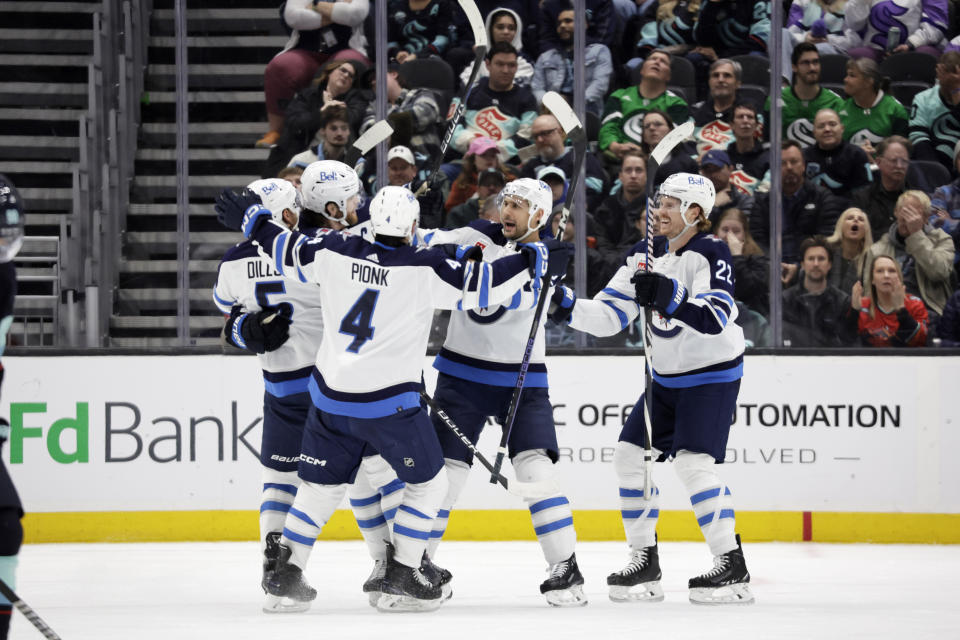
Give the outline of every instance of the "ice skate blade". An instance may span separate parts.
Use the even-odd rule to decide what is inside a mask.
[[[755,603],[755,599],[747,583],[739,583],[716,588],[698,588],[690,589],[689,596],[690,603],[700,605],[747,605]]]
[[[431,600],[424,600],[413,598],[407,596],[382,593],[376,604],[377,611],[388,613],[427,612],[433,611],[439,608],[444,600],[443,597]]]
[[[381,596],[381,591],[372,591],[367,593],[369,606],[376,608],[378,601]]]
[[[567,589],[562,589],[547,591],[544,595],[547,601],[551,606],[558,607],[573,607],[584,606],[588,604],[588,600],[583,591],[582,585],[574,585]]]
[[[664,594],[659,580],[630,586],[612,585],[609,588],[609,599],[614,602],[619,603],[642,602],[660,602],[664,600]]]
[[[452,598],[452,583],[449,582],[441,585],[441,590],[442,594],[441,596],[441,600],[444,601],[448,600]]]
[[[262,609],[264,613],[272,614],[281,613],[299,613],[307,611],[311,605],[311,601],[299,601],[289,598],[281,596],[268,595],[266,595],[264,604]]]

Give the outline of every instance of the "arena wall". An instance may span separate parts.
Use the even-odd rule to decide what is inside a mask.
[[[256,540],[262,383],[254,358],[226,356],[84,356],[76,357],[6,357],[2,415],[10,415],[12,433],[3,455],[27,511],[24,521],[26,542],[231,540]],[[749,356],[723,475],[736,498],[738,529],[747,540],[960,543],[960,467],[953,462],[960,445],[959,358],[867,356],[838,357]],[[560,481],[574,508],[580,540],[623,540],[612,459],[619,429],[643,387],[643,358],[634,355],[550,357],[551,394],[561,450]],[[448,528],[449,539],[535,539],[523,502],[494,485],[478,464]],[[702,540],[686,498],[669,464],[660,464],[654,473],[662,492],[661,540]],[[326,527],[323,539],[360,538],[349,511],[340,511]],[[491,427],[479,443],[492,456],[500,434]],[[424,367],[430,389],[434,373],[426,359]]]

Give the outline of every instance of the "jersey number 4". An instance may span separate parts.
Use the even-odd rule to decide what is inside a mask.
[[[348,352],[358,353],[363,344],[373,338],[375,330],[371,323],[379,292],[378,290],[366,289],[347,312],[341,321],[339,328],[339,333],[353,336],[353,340],[347,348]]]

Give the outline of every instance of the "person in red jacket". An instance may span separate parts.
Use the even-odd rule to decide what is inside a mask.
[[[856,330],[863,345],[883,347],[916,347],[926,345],[928,313],[922,299],[906,293],[900,266],[896,260],[888,256],[880,255],[875,258],[871,266],[871,296],[864,297],[862,284],[858,281],[852,286],[851,309],[848,315],[850,326],[856,321]]]

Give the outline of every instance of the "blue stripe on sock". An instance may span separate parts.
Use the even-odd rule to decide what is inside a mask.
[[[731,495],[731,491],[730,491],[729,487],[725,487],[725,491],[724,494],[727,495]]]
[[[627,519],[634,519],[642,517],[646,510],[645,509],[641,510],[621,510],[621,514],[622,518]]]
[[[291,506],[289,513],[296,517],[305,523],[312,526],[319,528],[317,524],[305,513]]]
[[[284,527],[283,532],[283,536],[295,542],[308,546],[312,547],[315,542],[315,538],[312,539],[306,536],[301,535],[288,529],[289,528]]]
[[[394,523],[393,532],[396,535],[403,535],[412,538],[427,541],[430,536],[430,532],[419,531]]]
[[[282,491],[288,493],[292,495],[296,495],[297,491],[297,486],[288,484],[270,483],[264,483],[263,490],[273,489]]]
[[[644,497],[644,491],[642,490],[630,489],[621,487],[619,490],[619,496],[622,497],[636,498],[640,498]]]
[[[438,511],[437,518],[449,518],[450,512],[449,510],[442,509]]]
[[[721,491],[719,487],[714,487],[716,488],[709,489],[693,495],[690,499],[693,506],[701,502],[709,499],[714,498],[719,496]]]
[[[574,524],[571,516],[539,527],[535,527],[535,532],[537,536],[543,535]]]
[[[430,538],[434,538],[441,539],[445,532],[445,528],[444,530],[434,530],[430,532],[429,536]]]
[[[659,509],[652,509],[648,514],[647,518],[657,518],[659,514]]]
[[[356,499],[350,498],[350,505],[355,508],[368,506],[378,502],[382,499],[379,493],[366,498]]]
[[[401,504],[398,508],[404,512],[415,516],[422,519],[431,520],[434,518],[417,510],[407,505]]]
[[[265,511],[276,511],[286,513],[290,510],[291,506],[290,504],[280,502],[276,501],[266,501],[261,504],[260,509],[260,513],[263,513]]]
[[[386,519],[382,516],[378,516],[374,518],[361,520],[357,519],[358,526],[362,529],[373,529],[382,526],[386,525]]]
[[[399,490],[405,489],[405,484],[398,479],[394,479],[394,480],[387,484],[379,488],[380,494],[385,497]]]
[[[718,519],[723,518],[731,518],[731,519],[735,517],[733,509],[724,509],[720,511]]]
[[[698,525],[702,527],[703,526],[710,523],[713,519],[714,515],[712,512],[708,514],[697,519]]]
[[[397,508],[393,508],[391,509],[387,509],[389,510],[383,512],[384,517],[388,520],[392,520],[394,519],[396,514]]]
[[[562,496],[549,498],[536,503],[530,506],[529,510],[531,514],[535,514],[543,510],[554,507],[569,504],[568,500]]]

